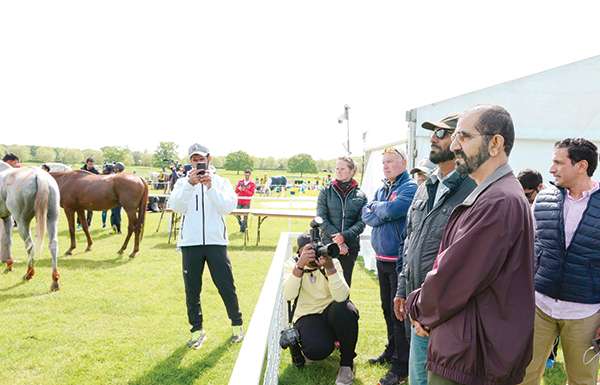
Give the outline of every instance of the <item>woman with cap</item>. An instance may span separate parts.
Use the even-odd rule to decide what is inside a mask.
[[[335,242],[340,248],[339,260],[344,270],[344,277],[348,285],[351,286],[353,268],[360,249],[360,235],[366,227],[361,218],[361,212],[367,201],[366,195],[358,188],[358,184],[354,178],[357,168],[355,162],[349,157],[341,157],[336,160],[335,179],[319,193],[317,208],[317,215],[323,219],[322,230],[324,243]]]
[[[356,356],[355,349],[358,337],[358,311],[349,298],[350,289],[344,278],[342,265],[339,260],[324,256],[317,258],[310,238],[307,234],[303,234],[298,237],[298,254],[286,263],[283,288],[284,297],[287,301],[296,302],[295,309],[291,315],[294,326],[300,337],[300,345],[303,356],[311,360],[322,360],[329,356],[338,344],[340,351],[340,364],[335,385],[348,385],[353,383],[354,375],[353,360]]]

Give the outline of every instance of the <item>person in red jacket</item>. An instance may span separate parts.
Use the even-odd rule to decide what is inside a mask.
[[[251,198],[255,192],[256,185],[251,177],[251,169],[246,169],[244,173],[244,179],[240,180],[236,185],[235,192],[238,196],[237,209],[246,209],[250,208]],[[247,227],[247,221],[248,215],[238,216],[237,217],[240,228],[240,232],[245,232]]]

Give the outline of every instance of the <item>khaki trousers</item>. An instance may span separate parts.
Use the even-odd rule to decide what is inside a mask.
[[[575,320],[566,320],[552,318],[536,307],[534,331],[534,340],[533,357],[527,368],[525,378],[521,385],[539,385],[545,368],[545,364],[557,336],[559,336],[565,362],[565,366],[569,385],[596,385],[598,369],[598,357],[589,364],[584,366],[583,359],[584,353],[591,347],[592,341],[600,324],[600,312],[586,318]],[[588,360],[594,356],[595,352],[587,352],[586,359]]]

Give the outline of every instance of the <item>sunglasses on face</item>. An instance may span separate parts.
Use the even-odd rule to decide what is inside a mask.
[[[450,129],[440,128],[434,131],[434,136],[439,139],[444,139],[447,135],[451,135],[453,132],[454,131]]]

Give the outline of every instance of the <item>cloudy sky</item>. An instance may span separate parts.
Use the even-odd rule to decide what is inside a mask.
[[[405,127],[405,110],[600,54],[599,7],[584,1],[339,1],[335,0],[271,1],[62,1],[20,1],[0,2],[0,143],[92,148],[117,144],[136,150],[154,150],[160,141],[175,141],[183,154],[189,143],[198,142],[210,147],[215,156],[242,149],[256,156],[286,157],[304,151],[318,158],[332,158],[344,153],[345,126],[336,123],[345,103],[350,105],[351,149],[355,154],[362,152],[361,133],[367,131],[367,147],[394,140]]]

